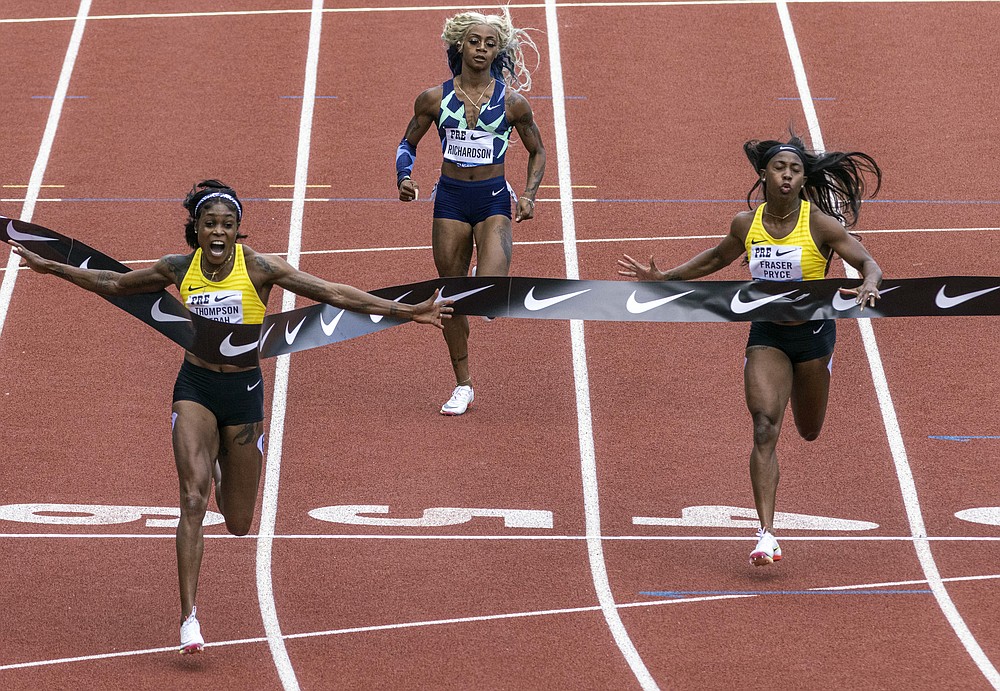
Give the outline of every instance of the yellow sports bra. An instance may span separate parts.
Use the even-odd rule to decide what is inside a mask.
[[[196,249],[189,268],[182,281],[180,291],[182,300],[190,311],[208,319],[228,323],[261,324],[267,308],[260,298],[247,272],[242,245],[237,243],[234,248],[235,254],[235,262],[232,270],[226,278],[217,282],[209,280],[202,272],[201,267],[202,249]]]
[[[787,281],[816,280],[825,278],[830,261],[822,255],[811,234],[810,227],[810,202],[803,200],[800,207],[798,219],[793,231],[786,237],[779,239],[773,238],[765,229],[762,222],[762,216],[766,203],[757,207],[745,241],[745,245],[752,278],[756,280]]]

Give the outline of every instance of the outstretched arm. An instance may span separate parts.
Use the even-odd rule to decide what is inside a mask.
[[[860,272],[863,280],[862,285],[857,288],[840,288],[841,293],[855,297],[862,310],[867,306],[873,306],[879,295],[879,288],[882,278],[882,270],[866,249],[855,237],[848,233],[842,224],[832,217],[823,214],[814,216],[811,220],[811,226],[821,246],[826,245],[839,255],[850,265]]]
[[[716,246],[700,253],[686,262],[672,269],[664,271],[658,269],[652,256],[648,267],[627,255],[617,261],[619,267],[618,274],[643,281],[690,280],[707,276],[727,266],[741,256],[745,250],[744,241],[748,227],[740,214],[734,219],[730,231]]]
[[[106,270],[86,269],[43,258],[17,242],[9,241],[14,253],[21,258],[20,266],[29,268],[37,273],[55,275],[89,291],[102,295],[115,296],[155,292],[174,284],[178,263],[185,257],[174,255],[161,258],[151,267],[123,273]]]
[[[451,301],[437,302],[437,291],[428,299],[415,305],[388,300],[375,296],[349,285],[329,282],[295,268],[282,258],[273,255],[254,254],[248,265],[256,283],[277,285],[300,296],[350,311],[401,318],[442,328],[442,319],[450,318],[452,312]]]

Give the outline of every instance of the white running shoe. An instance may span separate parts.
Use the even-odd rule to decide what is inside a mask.
[[[181,644],[179,649],[179,653],[184,654],[194,654],[202,651],[205,642],[200,629],[200,625],[196,617],[196,607],[194,607],[187,619],[182,622],[180,629]]]
[[[468,407],[474,400],[474,392],[472,387],[468,385],[460,385],[455,388],[451,397],[441,408],[440,413],[444,415],[454,416],[464,414]]]
[[[750,564],[757,566],[766,566],[782,559],[782,553],[777,541],[771,533],[762,528],[757,531],[758,542],[750,557]]]

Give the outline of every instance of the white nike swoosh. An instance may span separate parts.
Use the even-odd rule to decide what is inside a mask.
[[[171,322],[186,322],[191,321],[187,318],[163,312],[159,306],[163,298],[159,298],[154,304],[151,309],[151,315],[154,320],[162,323]]]
[[[824,328],[825,324],[821,324],[817,329],[812,331],[812,332],[814,335],[819,333]]]
[[[322,313],[320,316],[321,328],[327,337],[331,337],[333,334],[339,322],[346,310],[342,309],[332,321],[330,324],[327,324],[323,318]]]
[[[855,307],[860,307],[855,297],[843,297],[838,290],[833,296],[832,305],[837,311],[845,311]],[[879,291],[880,296],[884,295],[900,287],[901,286],[894,286]]]
[[[308,317],[303,317],[303,318],[296,327],[295,327],[289,332],[287,323],[285,329],[285,340],[288,345],[292,345],[299,331],[303,325],[307,318]]]
[[[636,290],[631,294],[627,301],[626,307],[629,312],[633,314],[641,314],[678,299],[684,296],[694,292],[694,290],[690,290],[686,292],[651,301],[641,302],[636,299]]]
[[[258,347],[258,340],[244,345],[233,345],[230,340],[234,334],[231,332],[219,346],[219,352],[226,357],[235,357],[249,352]]]
[[[935,302],[936,306],[942,309],[948,309],[954,307],[967,301],[996,290],[1000,289],[1000,286],[976,291],[953,297],[945,295],[946,285],[941,287],[935,298]]]
[[[273,329],[275,325],[272,323],[260,338],[258,343],[262,347],[264,343]]]
[[[503,189],[499,189],[501,190],[493,191],[491,193],[492,196],[496,196],[503,192],[505,190]]]
[[[483,108],[483,111],[489,111],[498,107],[503,104],[499,103],[495,103],[495,104],[487,106]]]
[[[541,299],[537,299],[533,296],[534,286],[529,291],[524,300],[524,304],[525,308],[531,311],[538,311],[549,307],[561,302],[590,291],[592,289],[586,289],[567,294]]]
[[[795,289],[781,294],[761,298],[747,302],[742,301],[738,291],[732,298],[730,307],[732,311],[737,314],[745,314],[773,301],[783,298],[796,292]]]
[[[253,390],[262,383],[262,380],[258,380],[258,382],[251,386],[249,384],[247,387],[247,391],[249,392]]]
[[[17,242],[36,241],[40,242],[45,241],[56,241],[58,238],[53,238],[24,233],[15,230],[12,220],[8,222],[7,233],[9,238]]]
[[[440,290],[438,298],[435,302],[438,303],[447,300],[454,302],[456,302],[464,298],[493,287],[494,283],[489,285],[446,297],[444,294],[444,285]]]
[[[383,319],[384,315],[369,315],[372,322],[377,324]],[[408,291],[397,298],[394,300],[397,302],[401,300],[413,291]]]
[[[92,257],[88,256],[79,266],[79,268],[85,269],[89,269],[89,262]]]

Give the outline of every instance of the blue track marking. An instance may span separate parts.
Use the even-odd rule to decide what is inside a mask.
[[[1000,436],[996,435],[959,435],[955,436],[947,435],[929,435],[929,439],[952,441],[963,442],[967,442],[973,439],[1000,439]]]
[[[753,596],[776,595],[860,595],[931,594],[932,590],[926,589],[852,589],[850,590],[777,590],[755,591],[751,590],[717,591],[640,591],[639,595],[681,599],[689,597],[720,596]]]

